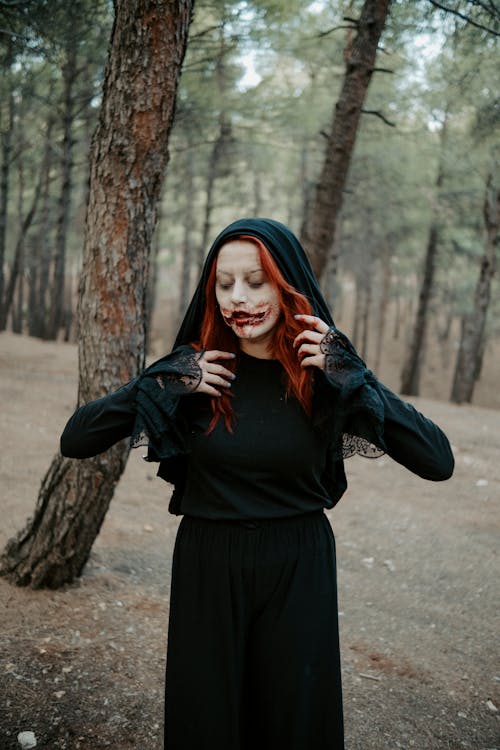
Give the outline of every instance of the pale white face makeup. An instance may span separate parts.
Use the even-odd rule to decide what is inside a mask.
[[[218,254],[216,264],[216,297],[224,320],[239,339],[242,350],[255,356],[266,358],[270,356],[268,345],[271,339],[273,330],[280,316],[279,300],[276,288],[268,279],[262,268],[257,246],[247,240],[233,240],[223,245]]]

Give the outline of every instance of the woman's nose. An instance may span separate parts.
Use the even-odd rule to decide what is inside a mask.
[[[243,281],[235,280],[232,289],[232,293],[231,297],[233,303],[238,303],[245,302],[247,298],[245,285]]]

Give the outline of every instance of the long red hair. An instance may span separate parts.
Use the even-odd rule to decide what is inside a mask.
[[[303,324],[295,319],[296,314],[314,314],[310,302],[284,279],[270,252],[260,240],[252,236],[242,235],[236,239],[248,241],[257,246],[262,269],[277,291],[281,313],[272,336],[270,352],[274,358],[280,361],[285,371],[286,395],[296,397],[307,414],[311,414],[312,402],[312,368],[302,368],[292,341],[303,329]],[[204,315],[202,322],[200,340],[196,346],[206,350],[239,351],[239,342],[237,337],[223,319],[218,307],[215,290],[216,282],[216,259],[210,271],[205,291],[206,299]],[[212,398],[211,403],[213,415],[208,431],[212,431],[220,418],[223,418],[227,429],[231,432],[235,417],[231,402],[231,394],[223,388],[221,396]],[[238,357],[232,362],[223,361],[224,366],[232,371],[236,370]]]

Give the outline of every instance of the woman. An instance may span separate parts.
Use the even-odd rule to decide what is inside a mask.
[[[174,552],[168,641],[165,737],[166,750],[237,749],[258,746],[266,750],[342,750],[343,735],[334,538],[323,509],[333,507],[347,488],[342,458],[355,452],[374,457],[385,452],[419,476],[440,481],[452,475],[454,462],[448,440],[439,428],[379,383],[335,326],[300,243],[284,225],[268,219],[245,219],[233,223],[218,236],[209,252],[198,286],[178,334],[173,351],[116,392],[80,408],[70,420],[60,440],[63,454],[81,459],[102,452],[123,437],[132,435],[132,446],[148,443],[148,459],[160,461],[159,475],[175,485],[169,510],[182,516]]]

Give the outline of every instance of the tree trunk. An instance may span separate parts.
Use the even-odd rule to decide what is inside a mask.
[[[379,373],[382,358],[382,354],[385,334],[391,286],[391,249],[389,243],[385,247],[382,256],[382,287],[378,315],[378,322],[376,336],[374,364],[374,371]]]
[[[14,128],[14,95],[11,82],[10,69],[10,54],[9,59],[5,65],[5,69],[8,73],[7,79],[9,82],[9,93],[7,99],[7,122],[2,134],[2,161],[0,175],[0,330],[4,330],[6,325],[2,325],[2,321],[7,319],[7,315],[4,314],[4,291],[5,287],[4,270],[6,247],[7,228],[9,185],[9,175],[11,162],[12,148],[12,136]]]
[[[192,147],[188,147],[186,154],[185,192],[184,232],[183,251],[181,269],[179,306],[178,315],[179,313],[179,321],[181,321],[186,311],[189,302],[190,290],[191,268],[193,252],[192,243],[192,232],[194,220],[193,215],[193,188],[194,180],[193,157]]]
[[[306,230],[302,237],[303,243],[309,255],[314,272],[320,278],[324,269],[329,251],[334,242],[336,223],[342,203],[344,189],[363,105],[374,68],[378,44],[388,13],[390,0],[365,0],[360,17],[356,24],[357,30],[356,36],[346,51],[346,70],[340,96],[335,106],[331,128],[328,137],[322,172],[316,187],[315,195],[306,224]]]
[[[34,288],[32,302],[30,306],[31,335],[37,336],[44,339],[48,338],[49,320],[49,285],[51,261],[51,248],[50,241],[51,219],[50,189],[53,154],[52,134],[56,119],[50,114],[46,124],[45,150],[43,164],[43,179],[38,227],[39,227],[35,240],[35,252],[34,261],[36,283],[33,279]]]
[[[448,117],[446,111],[440,135],[440,151],[435,190],[435,198],[424,263],[423,277],[419,294],[418,306],[410,343],[405,363],[402,371],[400,391],[405,395],[419,395],[420,377],[424,354],[424,349],[427,330],[430,302],[433,289],[439,242],[441,193],[444,177],[444,158],[447,140],[447,127]]]
[[[323,276],[322,283],[326,302],[333,313],[335,322],[339,325],[341,318],[342,296],[342,288],[337,276],[335,265],[334,256],[339,256],[336,247],[341,242],[340,231],[337,231],[332,252],[329,254]]]
[[[14,294],[14,298],[15,304],[12,305],[12,332],[18,334],[22,334],[23,322],[24,288],[25,260],[25,236],[23,236],[19,249],[18,275],[17,280],[17,288]],[[25,195],[24,161],[21,155],[18,161],[18,221],[22,227]]]
[[[263,197],[262,192],[262,186],[261,171],[258,166],[253,168],[252,173],[253,201],[253,217],[260,217],[262,214]]]
[[[361,283],[358,274],[355,277],[355,297],[354,312],[352,332],[352,342],[355,348],[358,349],[359,345],[360,332],[362,316],[364,287]]]
[[[394,325],[393,334],[393,339],[397,340],[399,339],[401,324],[402,310],[401,297],[399,293],[396,294],[395,303]],[[397,279],[396,280],[396,289],[399,285]]]
[[[75,142],[73,134],[73,128],[75,116],[74,108],[74,87],[78,76],[77,63],[77,46],[73,43],[66,49],[66,59],[63,68],[64,93],[63,110],[63,136],[61,165],[62,177],[56,235],[53,275],[51,294],[51,303],[47,338],[56,340],[63,320],[64,310],[64,283],[66,259],[66,245],[70,214],[71,202],[73,159],[73,153]]]
[[[418,307],[408,354],[402,373],[400,390],[403,395],[419,395],[420,377],[424,353],[424,346],[428,322],[428,315],[433,284],[438,248],[438,238],[439,232],[437,223],[433,221],[430,228],[426,252],[423,277],[419,295]]]
[[[35,190],[31,206],[21,225],[16,245],[8,283],[6,289],[4,303],[0,315],[0,330],[5,330],[8,318],[14,299],[14,294],[23,265],[24,247],[25,239],[34,217],[41,192],[43,174],[40,174]]]
[[[209,159],[207,174],[205,212],[203,226],[202,239],[198,254],[198,271],[200,275],[208,248],[208,243],[211,230],[211,219],[214,201],[214,191],[217,178],[228,171],[229,165],[221,166],[224,158],[227,157],[227,146],[232,137],[232,125],[230,116],[223,107],[227,91],[227,83],[226,56],[230,48],[226,43],[225,33],[226,27],[226,22],[223,18],[219,32],[219,43],[218,54],[215,62],[217,87],[221,106],[218,117],[218,130]]]
[[[146,328],[145,351],[146,356],[150,351],[151,345],[152,322],[156,304],[158,281],[158,268],[161,243],[161,232],[163,215],[162,214],[162,200],[161,196],[158,202],[156,225],[152,243],[149,264],[148,286],[146,307],[147,311]]]
[[[92,142],[89,203],[87,209],[83,267],[80,283],[78,313],[79,335],[79,403],[89,401],[129,380],[143,367],[146,311],[146,294],[149,250],[156,217],[156,207],[168,157],[167,145],[174,112],[175,96],[185,48],[192,7],[192,0],[115,0],[116,11],[98,125]],[[54,588],[71,581],[81,573],[103,520],[128,454],[128,444],[123,441],[94,459],[77,461],[56,456],[42,484],[34,517],[17,537],[9,542],[1,562],[1,573],[19,585]]]
[[[368,353],[368,342],[370,317],[372,302],[372,292],[371,273],[369,273],[364,276],[363,283],[364,291],[363,298],[362,321],[362,328],[360,354],[362,359],[367,359]]]
[[[200,245],[197,256],[197,271],[199,276],[204,263],[208,248],[207,246],[211,228],[211,219],[213,208],[213,200],[216,175],[217,145],[220,136],[219,136],[211,152],[208,164],[205,191],[205,204],[201,244]],[[192,185],[192,168],[191,164],[189,168],[190,172],[189,179]],[[181,309],[185,309],[184,303],[181,303]]]
[[[486,231],[485,252],[480,261],[480,270],[475,292],[473,313],[463,317],[462,324],[461,336],[450,400],[456,403],[471,402],[476,381],[480,372],[484,345],[486,319],[491,297],[491,284],[496,268],[496,256],[499,239],[500,219],[500,189],[493,185],[493,178],[490,173],[487,182],[483,213]]]

